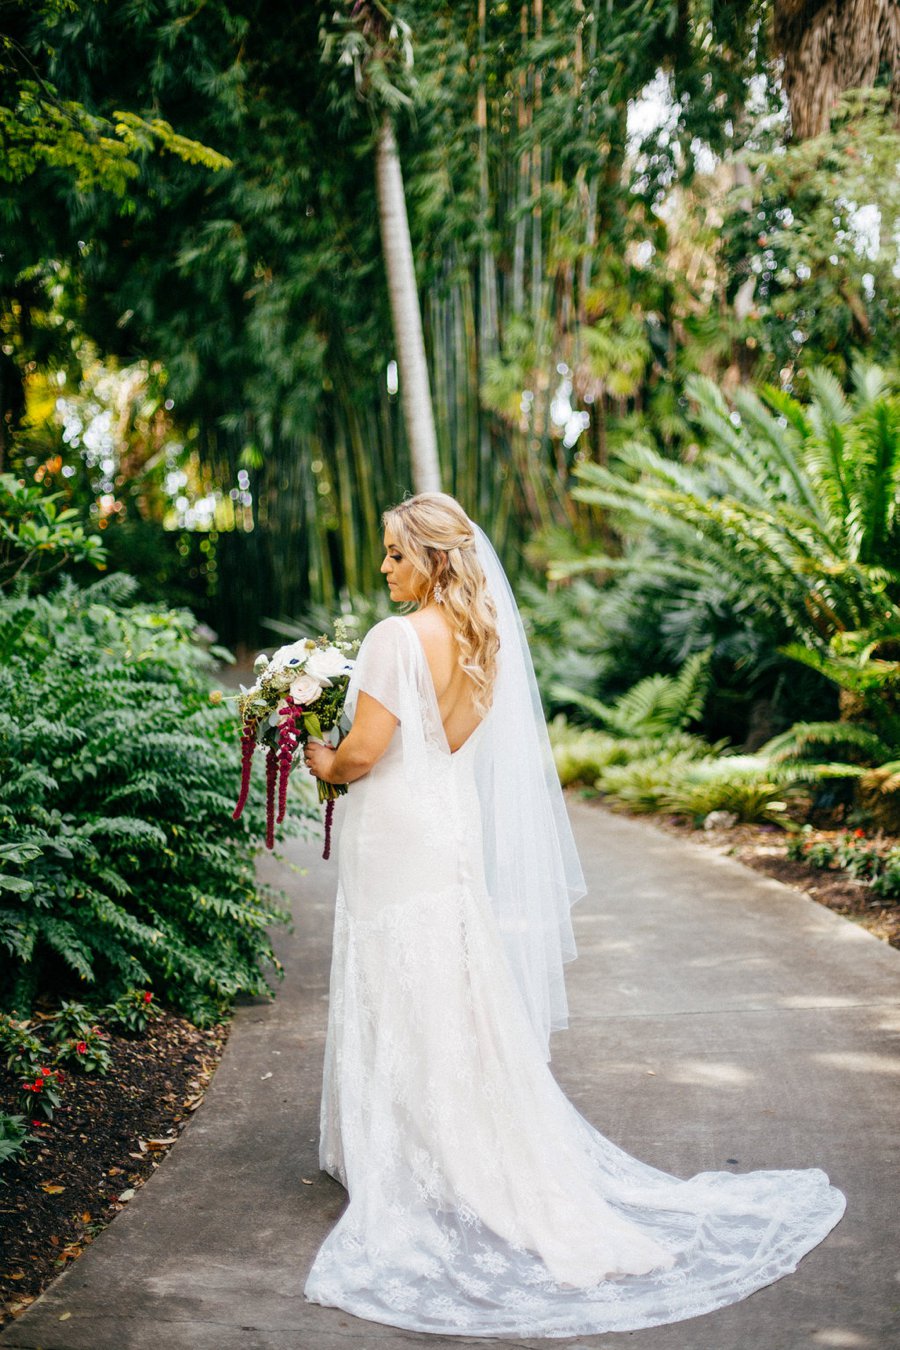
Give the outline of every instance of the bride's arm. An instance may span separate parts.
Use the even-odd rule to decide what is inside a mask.
[[[326,746],[309,743],[306,748],[305,761],[311,773],[326,782],[339,784],[352,782],[368,773],[386,751],[399,720],[377,700],[360,690],[351,730],[336,750]]]

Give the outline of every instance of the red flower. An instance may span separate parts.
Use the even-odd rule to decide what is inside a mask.
[[[51,1070],[46,1067],[42,1067],[40,1071],[41,1075],[45,1078],[51,1076]]]
[[[77,1044],[76,1049],[79,1054],[85,1054],[88,1049],[87,1043],[83,1041],[79,1041]]]
[[[44,1084],[43,1078],[38,1078],[31,1086],[31,1090],[37,1093],[38,1092],[42,1091]]]
[[[861,828],[857,828],[854,832],[854,837],[859,838],[865,838],[865,830]]]
[[[56,1078],[59,1083],[63,1083],[65,1080],[65,1075],[63,1071],[58,1069],[55,1074]]]
[[[148,1005],[151,1001],[153,996],[151,991],[145,991],[143,997],[143,1001]]]
[[[324,847],[322,856],[324,860],[330,859],[332,828],[332,823],[335,803],[333,798],[329,798],[326,802],[324,824],[325,822],[325,832]]]
[[[271,850],[274,848],[274,831],[276,820],[276,794],[279,765],[278,752],[270,747],[267,752],[266,761],[266,830],[265,839],[266,847]]]
[[[40,1120],[33,1119],[30,1125],[35,1126],[43,1127],[48,1123]]]
[[[232,818],[235,820],[239,819],[243,811],[249,793],[252,759],[256,743],[256,733],[257,723],[254,719],[243,726],[241,741],[242,767],[241,783],[238,801],[234,810]]]

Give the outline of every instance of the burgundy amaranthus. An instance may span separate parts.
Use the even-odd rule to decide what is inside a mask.
[[[279,725],[279,739],[277,755],[279,775],[277,823],[282,823],[286,812],[288,781],[294,754],[300,741],[300,731],[303,706],[288,695],[285,701],[286,706]]]
[[[335,801],[334,797],[329,797],[326,801],[325,807],[324,820],[325,837],[324,838],[323,860],[328,860],[330,856],[331,845],[332,822],[334,813]]]
[[[270,850],[274,848],[274,833],[276,810],[276,791],[278,772],[278,751],[271,747],[267,750],[266,765],[266,847]]]
[[[241,739],[242,771],[239,798],[233,813],[233,820],[238,820],[243,812],[249,793],[251,777],[252,761],[256,743],[257,722],[253,721],[245,724]]]

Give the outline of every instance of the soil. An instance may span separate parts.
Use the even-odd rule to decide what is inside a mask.
[[[67,1073],[61,1092],[62,1099],[51,1122],[31,1125],[35,1139],[28,1144],[25,1155],[4,1165],[0,1177],[0,1325],[22,1312],[65,1267],[77,1257],[155,1171],[201,1101],[223,1051],[230,1027],[225,1022],[204,1030],[163,1009],[141,1037],[110,1034],[106,1043],[112,1062],[107,1076]],[[0,1066],[0,1111],[23,1114],[17,1079]]]

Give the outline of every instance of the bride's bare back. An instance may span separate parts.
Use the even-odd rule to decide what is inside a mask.
[[[481,718],[474,705],[474,685],[458,663],[459,650],[457,640],[437,605],[430,605],[406,617],[415,629],[423,648],[434,686],[441,718],[450,749],[454,752],[462,746],[479,725]]]

